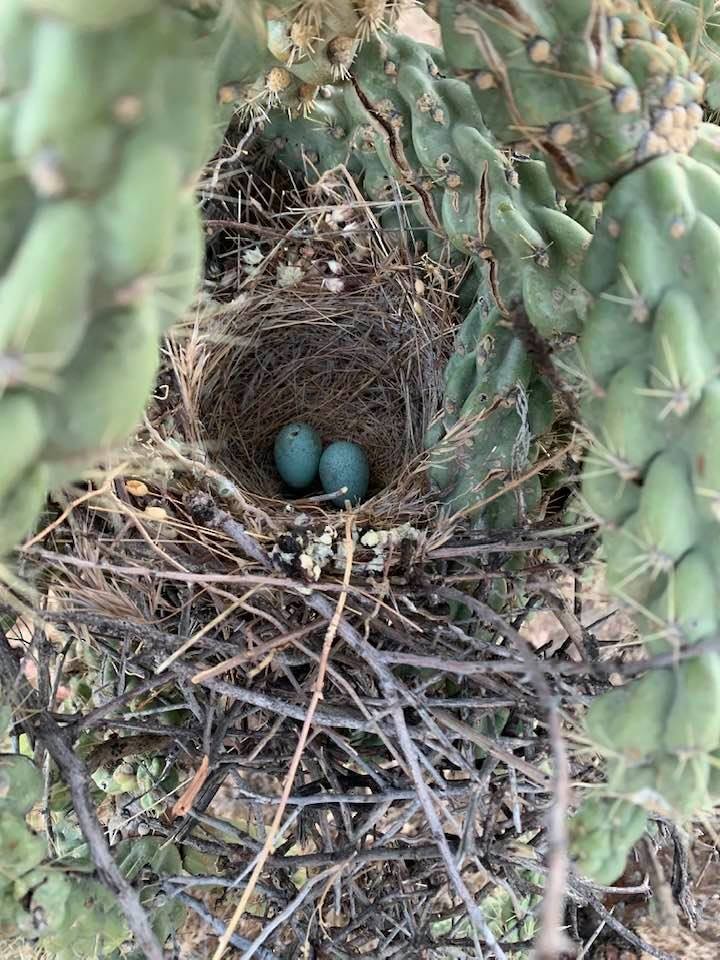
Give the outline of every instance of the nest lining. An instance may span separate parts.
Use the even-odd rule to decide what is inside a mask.
[[[435,512],[425,479],[423,437],[442,395],[442,372],[451,346],[456,323],[444,268],[414,262],[377,228],[373,212],[364,202],[347,203],[344,194],[354,188],[335,183],[330,203],[317,204],[317,193],[290,194],[282,221],[283,244],[233,235],[232,262],[236,273],[225,272],[212,293],[221,299],[220,284],[229,284],[230,303],[204,312],[189,335],[176,342],[174,372],[187,408],[185,439],[200,441],[208,460],[237,486],[246,501],[257,503],[267,513],[285,512],[292,494],[284,488],[273,463],[273,444],[278,431],[290,421],[306,421],[317,429],[325,443],[345,438],[364,447],[371,466],[371,487],[361,512],[370,518],[402,522]],[[319,490],[299,505],[330,515],[338,511]]]
[[[223,382],[216,387],[211,378],[202,397],[200,410],[207,443],[226,469],[247,492],[270,500],[283,499],[283,488],[273,464],[273,444],[278,431],[290,421],[305,421],[316,427],[324,443],[345,438],[363,445],[371,464],[371,496],[377,496],[400,479],[406,466],[421,452],[425,420],[419,373],[409,347],[406,319],[385,316],[377,297],[363,297],[360,303],[349,302],[332,320],[324,316],[327,297],[315,291],[292,291],[275,318],[259,313],[226,318],[226,322],[250,329],[236,337],[234,350],[222,372]]]

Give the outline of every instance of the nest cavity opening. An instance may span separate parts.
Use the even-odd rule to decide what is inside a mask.
[[[330,201],[318,204],[318,191],[296,194],[271,224],[278,235],[259,240],[257,233],[234,239],[235,276],[219,270],[216,284],[235,285],[230,303],[201,319],[185,349],[185,360],[175,366],[195,384],[184,393],[196,395],[195,431],[210,460],[242,491],[244,497],[268,510],[284,510],[290,498],[274,468],[273,447],[278,431],[292,421],[305,421],[317,429],[324,444],[346,439],[361,444],[370,461],[371,487],[362,511],[371,516],[400,520],[429,511],[424,468],[423,437],[442,395],[442,372],[452,340],[455,321],[447,293],[445,272],[435,265],[416,261],[378,228],[372,211],[362,202],[348,203],[335,183]],[[336,509],[326,500],[316,501],[326,513]]]

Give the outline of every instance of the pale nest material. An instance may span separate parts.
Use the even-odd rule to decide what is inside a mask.
[[[342,572],[345,568],[348,550],[348,543],[340,537],[336,528],[328,524],[322,529],[315,529],[311,517],[306,514],[299,514],[295,519],[294,527],[273,546],[272,556],[276,563],[287,570],[300,574],[309,581],[319,581],[323,573]],[[362,535],[355,527],[352,532],[352,539],[355,547],[365,557],[353,566],[356,572],[373,576],[383,574],[389,559],[404,543],[413,544],[420,540],[420,531],[407,522],[397,527],[377,530],[370,528]]]

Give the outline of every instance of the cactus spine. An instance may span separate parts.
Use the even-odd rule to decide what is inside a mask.
[[[201,264],[201,243],[192,183],[209,150],[215,85],[211,65],[196,56],[194,18],[153,0],[120,4],[55,0],[41,3],[9,0],[0,9],[0,51],[4,65],[0,85],[0,206],[4,212],[0,254],[0,420],[14,428],[0,472],[0,555],[12,547],[35,520],[48,486],[73,478],[92,458],[123,438],[137,422],[156,374],[159,333],[187,304],[195,289]]]
[[[609,584],[630,604],[650,651],[675,650],[715,636],[718,628],[720,463],[714,438],[720,428],[718,287],[717,264],[720,253],[720,176],[710,165],[686,155],[694,147],[697,157],[712,150],[701,138],[703,83],[680,48],[659,32],[633,3],[445,3],[443,15],[449,61],[470,72],[501,138],[512,142],[520,132],[545,153],[558,186],[569,193],[607,197],[581,277],[594,299],[580,343],[587,390],[582,414],[589,440],[582,492],[587,507],[602,525]],[[575,851],[581,868],[604,883],[617,878],[650,810],[684,818],[710,805],[720,742],[720,657],[704,653],[598,698],[588,711],[586,732],[597,749],[607,757],[607,785],[581,808],[575,820]]]
[[[720,180],[714,147],[702,132],[703,103],[714,103],[716,16],[705,2],[636,4],[625,0],[440,0],[446,55],[461,79],[444,79],[436,55],[409,40],[380,37],[402,5],[374,0],[248,2],[236,23],[232,4],[151,0],[7,0],[0,9],[0,272],[0,439],[8,452],[0,469],[0,554],[12,546],[33,522],[48,485],[64,481],[134,427],[156,373],[158,336],[189,300],[198,278],[201,253],[192,182],[233,103],[323,118],[324,127],[276,116],[271,132],[288,150],[314,143],[324,164],[355,149],[370,195],[382,198],[392,176],[416,199],[416,220],[477,259],[480,294],[459,335],[457,352],[448,369],[446,405],[429,439],[437,446],[433,474],[455,510],[494,492],[515,467],[519,425],[530,439],[541,430],[551,407],[520,343],[506,323],[510,303],[519,298],[540,333],[560,340],[577,332],[585,301],[577,271],[593,299],[580,345],[587,392],[582,415],[590,442],[581,496],[603,525],[609,583],[629,602],[651,651],[672,650],[713,637],[718,625],[720,459],[711,438],[720,426],[716,265],[720,251]],[[686,816],[707,804],[717,789],[720,745],[720,660],[705,653],[600,698],[587,714],[587,735],[608,758],[606,789],[581,810],[575,824],[580,865],[600,879],[613,879],[649,808]],[[588,235],[557,203],[543,165],[499,152],[496,141],[513,150],[544,153],[555,184],[572,202],[604,200],[604,213],[586,253]],[[319,87],[349,76],[353,81],[325,102]],[[512,516],[499,502],[485,520],[503,524]],[[465,422],[473,427],[464,444],[451,443]],[[611,838],[591,851],[606,818]],[[27,841],[28,871],[37,867],[33,842]],[[13,839],[18,823],[4,823]]]
[[[238,6],[224,0],[210,0],[199,9],[191,4],[200,22],[201,44],[215,59],[219,102],[232,108],[238,106],[255,115],[264,116],[267,111],[279,105],[290,111],[311,112],[319,94],[319,87],[346,78],[358,52],[366,41],[393,28],[402,12],[413,4],[408,0],[255,0],[245,0]]]

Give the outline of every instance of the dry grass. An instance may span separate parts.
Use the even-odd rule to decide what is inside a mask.
[[[197,448],[241,491],[244,498],[268,514],[284,512],[286,502],[271,456],[276,432],[293,419],[311,422],[326,441],[348,439],[363,444],[371,464],[371,490],[361,514],[374,522],[416,520],[435,512],[424,479],[423,437],[441,393],[441,372],[453,339],[453,299],[446,294],[453,277],[444,265],[417,262],[380,231],[374,212],[357,195],[354,184],[341,176],[326,192],[316,189],[311,197],[289,188],[278,197],[259,196],[248,234],[235,227],[234,192],[244,192],[243,175],[236,172],[208,197],[214,231],[231,247],[235,269],[229,280],[223,271],[212,293],[230,301],[222,307],[216,301],[173,339],[170,353],[175,383],[165,403],[158,403],[153,419],[171,424],[165,434]],[[221,241],[217,259],[226,257]],[[298,503],[298,509],[320,507]]]

